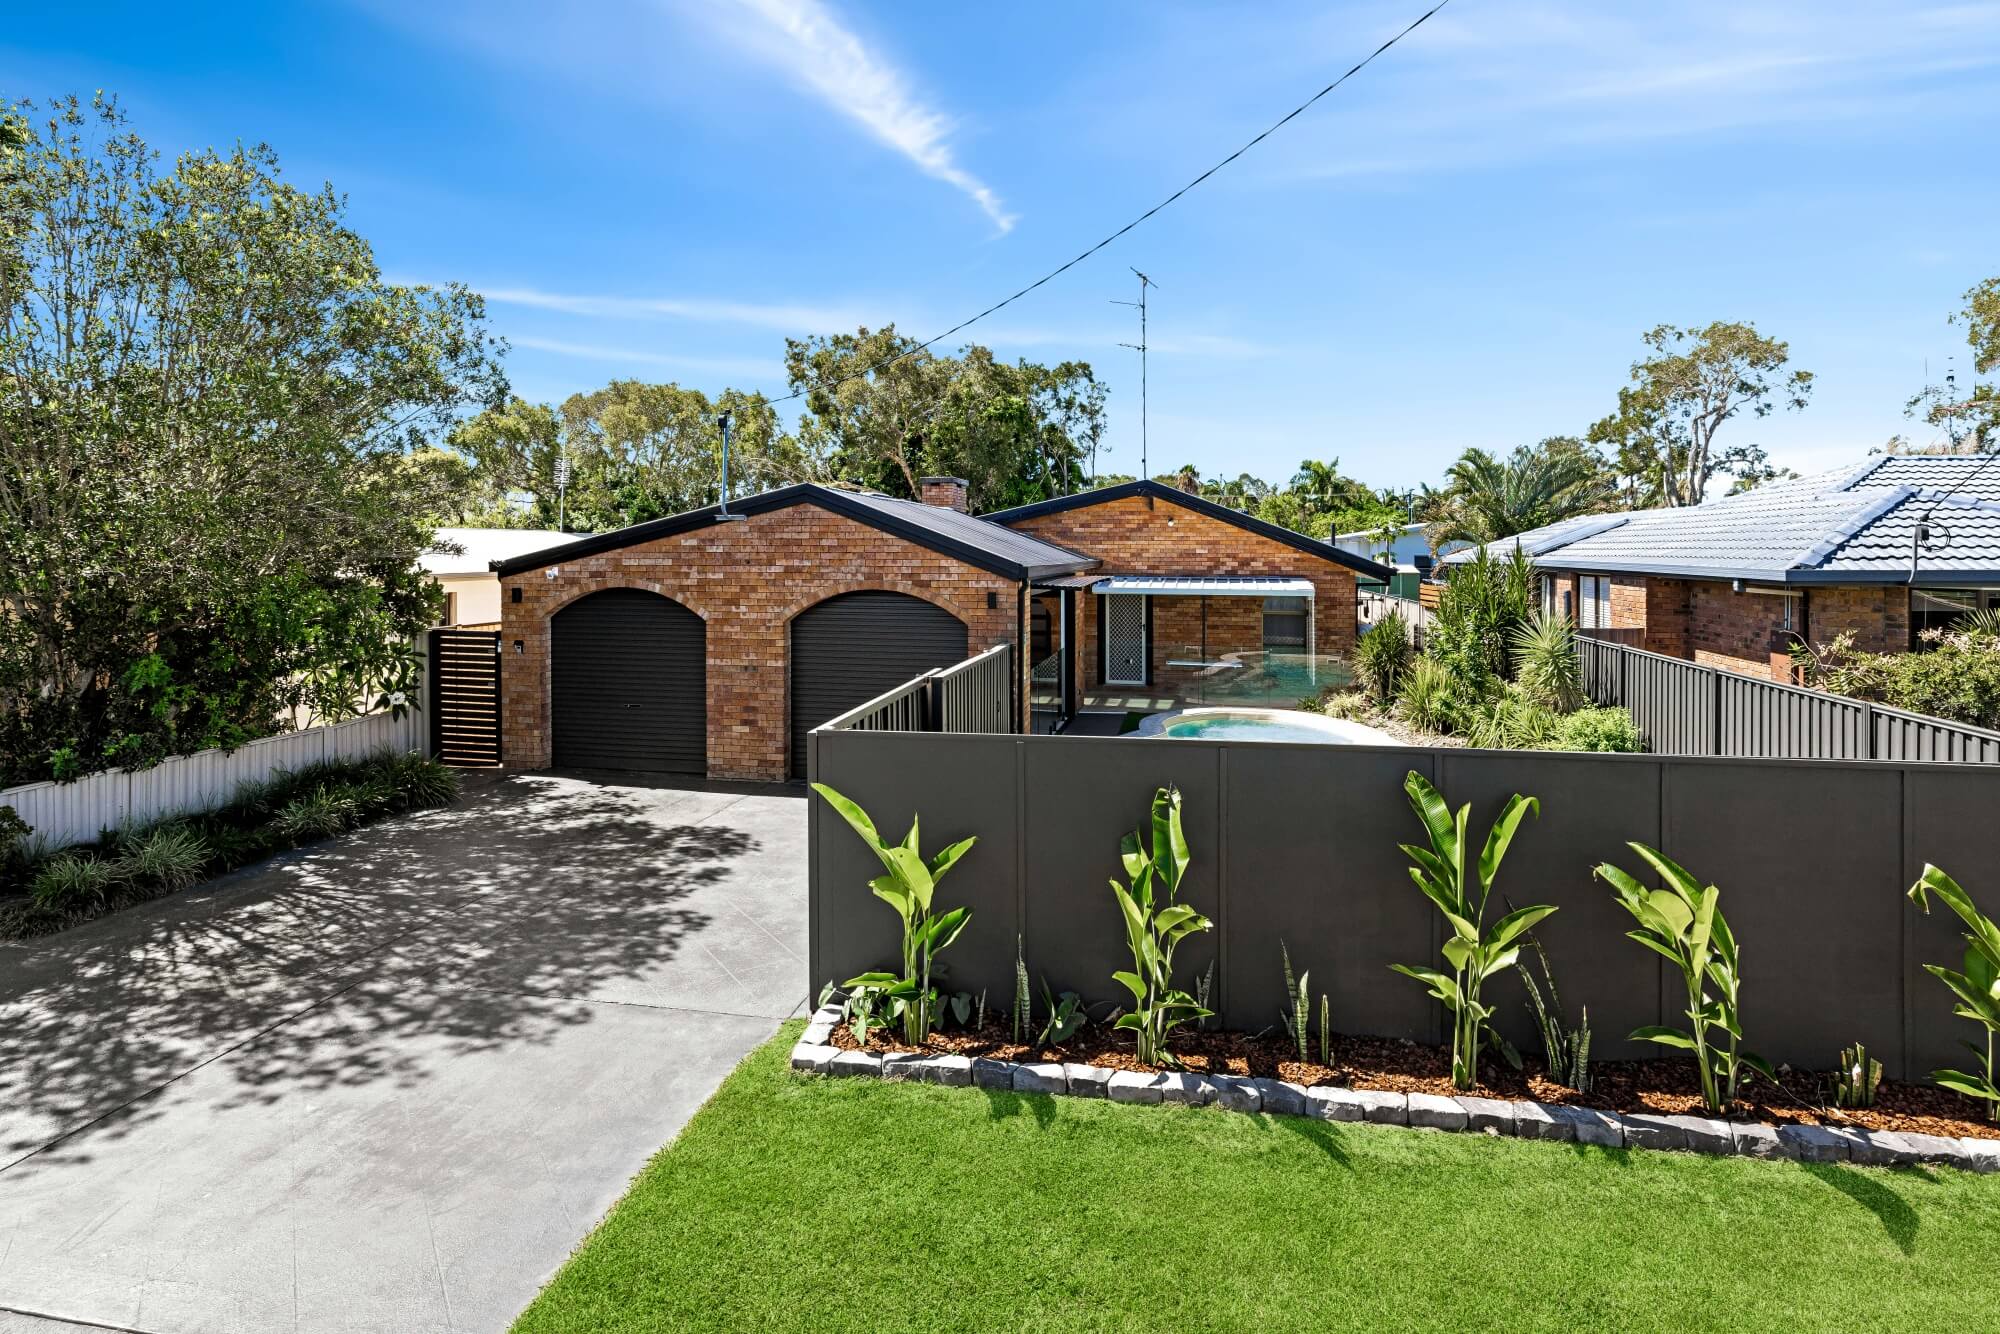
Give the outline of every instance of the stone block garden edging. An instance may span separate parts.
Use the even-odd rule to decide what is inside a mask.
[[[1721,1120],[1702,1116],[1626,1113],[1535,1102],[1305,1086],[1276,1079],[1182,1073],[1145,1074],[1072,1063],[1022,1063],[957,1055],[876,1054],[842,1049],[829,1043],[840,1007],[827,1005],[815,1013],[789,1057],[792,1069],[806,1073],[977,1087],[989,1090],[1100,1098],[1122,1103],[1212,1106],[1235,1112],[1288,1115],[1338,1122],[1359,1122],[1624,1148],[1671,1150],[1807,1162],[1891,1166],[1943,1165],[1976,1172],[2000,1172],[2000,1140],[1813,1125],[1775,1125]]]

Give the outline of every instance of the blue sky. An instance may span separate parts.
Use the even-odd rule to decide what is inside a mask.
[[[1583,427],[1606,412],[1650,325],[1744,318],[1791,342],[1794,362],[1820,377],[1808,411],[1729,428],[1800,470],[1839,464],[1900,431],[1927,438],[1901,404],[1964,343],[1946,318],[1967,286],[2000,272],[2000,4],[1694,3],[1668,5],[1455,0],[1440,16],[1238,163],[1087,264],[967,333],[1007,356],[1089,359],[1112,388],[1109,471],[1137,469],[1139,388],[1128,265],[1152,274],[1151,464],[1282,477],[1311,455],[1382,486],[1432,480],[1467,445],[1496,449]],[[511,0],[371,0],[274,6],[23,6],[0,39],[0,95],[115,90],[147,138],[168,151],[241,139],[271,142],[295,179],[334,182],[392,277],[464,281],[487,294],[518,391],[550,401],[622,376],[783,392],[783,337],[888,322],[927,338],[1073,255],[1241,143],[1419,13],[1426,0],[1332,6],[1139,4],[863,5],[847,0],[724,0],[555,6]]]

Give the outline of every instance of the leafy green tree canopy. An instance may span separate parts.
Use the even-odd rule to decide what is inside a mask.
[[[893,495],[917,497],[926,474],[965,477],[973,510],[988,511],[1073,493],[1089,485],[1104,428],[1106,390],[1083,361],[1049,367],[1022,360],[1009,365],[975,344],[953,357],[937,355],[888,328],[787,341],[786,362],[791,388],[804,391],[807,411],[799,429],[805,452],[825,460],[830,474]]]
[[[110,100],[8,106],[0,234],[0,784],[72,775],[269,734],[298,706],[337,718],[411,686],[410,636],[434,618],[437,592],[414,568],[431,537],[429,516],[450,507],[445,473],[408,463],[407,452],[503,387],[479,299],[461,287],[406,287],[383,282],[367,243],[345,225],[341,197],[286,184],[267,146],[185,154],[166,171]]]
[[[1494,542],[1552,523],[1613,508],[1616,482],[1600,454],[1573,437],[1552,437],[1532,446],[1520,446],[1504,461],[1481,449],[1469,449],[1448,469],[1443,503],[1437,512],[1433,541],[1465,540],[1478,544]]]
[[[1653,354],[1631,365],[1631,386],[1619,390],[1617,411],[1590,427],[1588,441],[1615,450],[1618,472],[1634,481],[1629,499],[1635,505],[1689,506],[1704,500],[1710,479],[1719,472],[1752,479],[1771,475],[1764,449],[1755,444],[1718,445],[1717,436],[1726,423],[1746,411],[1760,419],[1781,407],[1800,411],[1807,405],[1813,382],[1812,372],[1787,370],[1788,344],[1759,334],[1752,324],[1716,321],[1701,329],[1659,325],[1642,336]]]

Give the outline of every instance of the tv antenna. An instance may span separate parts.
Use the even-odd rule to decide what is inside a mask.
[[[719,522],[741,521],[748,516],[738,513],[733,515],[728,508],[730,489],[729,468],[731,413],[724,410],[716,419],[721,435],[721,481],[720,502],[715,520]]]
[[[1147,290],[1158,285],[1137,268],[1131,268],[1140,283],[1139,299],[1135,302],[1113,300],[1112,303],[1135,308],[1139,311],[1141,330],[1139,343],[1121,343],[1120,346],[1135,349],[1140,353],[1142,377],[1142,456],[1139,476],[1142,481],[1150,476],[1148,458],[1147,393]]]

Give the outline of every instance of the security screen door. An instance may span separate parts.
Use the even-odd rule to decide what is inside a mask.
[[[1108,594],[1105,601],[1106,684],[1134,686],[1147,684],[1147,657],[1145,595]]]

